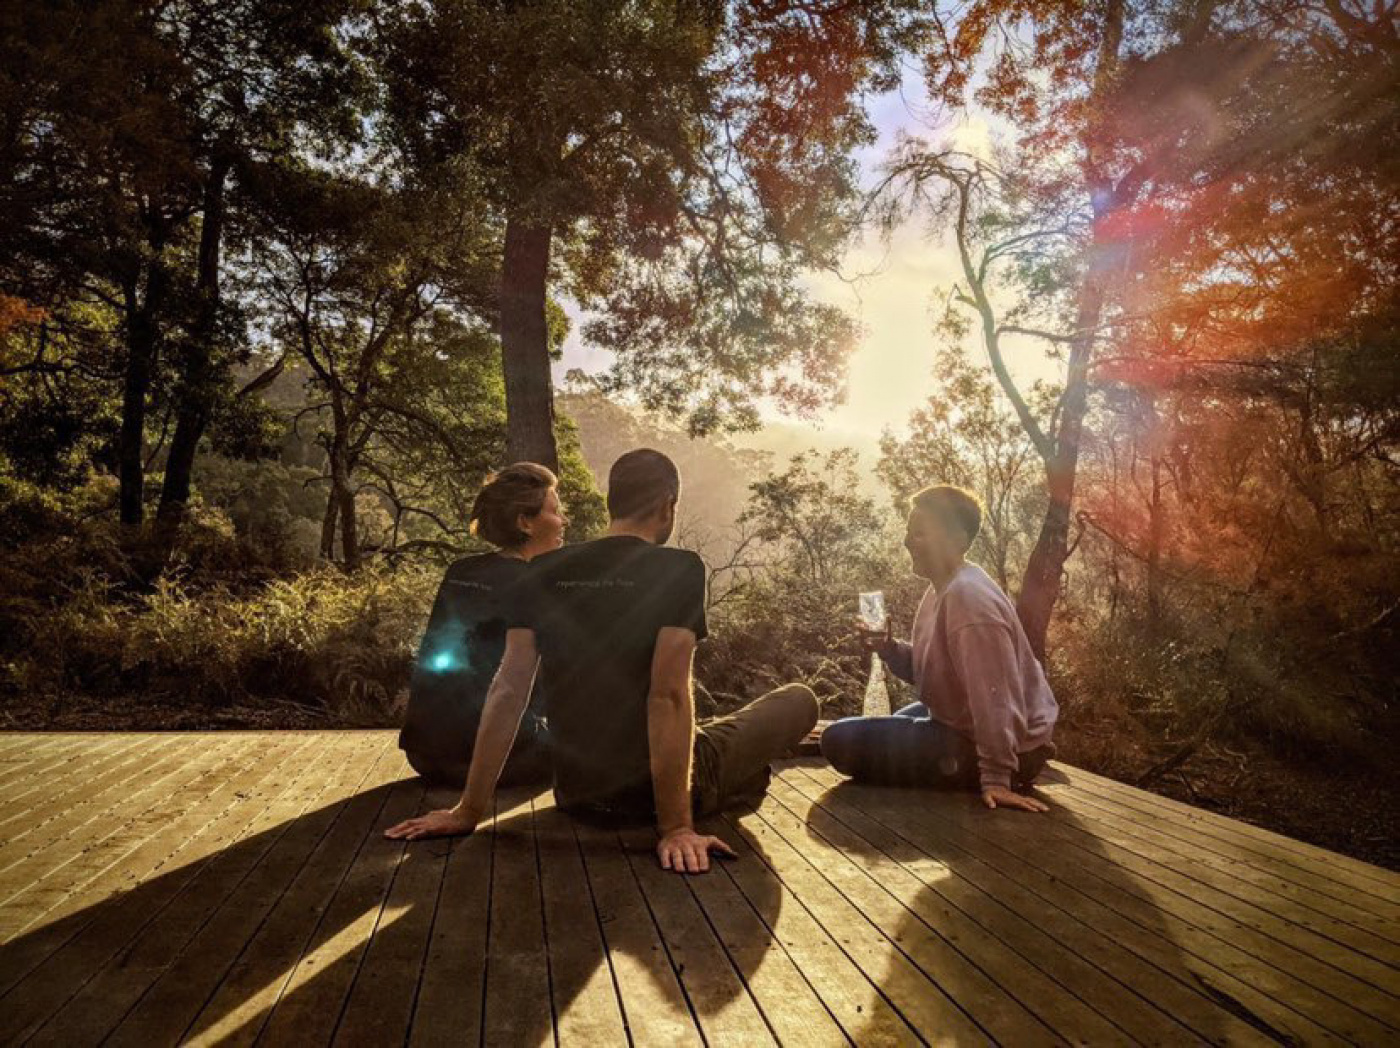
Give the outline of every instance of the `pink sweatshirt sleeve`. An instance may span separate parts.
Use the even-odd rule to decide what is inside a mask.
[[[896,677],[910,684],[915,683],[912,647],[908,641],[896,640],[896,648],[890,658],[882,658],[886,665]]]
[[[981,786],[984,790],[994,786],[1009,788],[1018,765],[1017,741],[1025,732],[1024,713],[1020,706],[1013,676],[1017,660],[1011,630],[999,623],[977,622],[960,627],[951,635],[951,645],[959,676],[965,687],[974,727],[974,739],[978,753]]]

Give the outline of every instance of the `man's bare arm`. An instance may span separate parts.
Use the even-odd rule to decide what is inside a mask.
[[[411,840],[423,837],[470,834],[487,812],[499,777],[513,745],[523,713],[527,707],[539,660],[533,630],[512,629],[507,632],[505,653],[487,695],[462,796],[454,808],[441,810],[399,823],[385,832],[386,838]]]
[[[692,662],[697,639],[690,629],[668,626],[659,631],[653,657],[648,709],[648,734],[650,761],[659,832],[658,856],[663,868],[692,873],[705,872],[709,867],[709,851],[713,848],[733,855],[727,844],[717,838],[693,832],[691,777],[695,732],[692,683]]]
[[[692,685],[692,664],[696,641],[692,631],[678,627],[664,627],[659,631],[653,657],[647,716],[650,760],[659,830],[662,835],[692,826],[691,795],[691,768],[695,732]]]

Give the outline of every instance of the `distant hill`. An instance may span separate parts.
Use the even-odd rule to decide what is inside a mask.
[[[753,433],[695,439],[673,422],[591,391],[570,391],[557,394],[556,406],[578,424],[582,453],[603,490],[610,465],[624,452],[638,447],[652,447],[674,458],[681,472],[683,486],[677,537],[682,544],[700,551],[712,564],[725,560],[733,544],[735,521],[747,504],[750,485],[785,465],[793,455],[810,450],[826,453],[841,447],[854,446],[860,454],[870,495],[885,496],[873,469],[879,450],[875,436],[859,442],[839,432],[789,423],[771,424]]]
[[[780,421],[766,424],[761,430],[733,435],[731,441],[737,447],[752,450],[768,455],[776,466],[781,466],[794,455],[811,449],[823,454],[842,448],[852,448],[859,454],[861,463],[862,493],[878,498],[884,498],[888,495],[874,470],[879,457],[879,434],[860,434],[847,430],[794,422]]]

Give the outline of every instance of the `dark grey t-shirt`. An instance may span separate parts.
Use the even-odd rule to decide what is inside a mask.
[[[691,629],[699,639],[706,636],[704,564],[694,552],[658,546],[632,536],[609,536],[535,557],[514,594],[517,601],[508,615],[508,626],[534,629],[542,662],[537,687],[543,686],[554,756],[556,802],[564,808],[600,805],[638,815],[654,810],[650,771],[647,718],[652,658],[659,630],[667,625]]]
[[[440,587],[415,661],[406,716],[399,742],[404,750],[456,760],[470,760],[487,692],[504,654],[507,607],[514,603],[511,591],[524,577],[528,566],[523,561],[491,552],[458,560],[448,569]],[[543,704],[542,690],[536,689],[519,731],[521,739],[540,733]]]

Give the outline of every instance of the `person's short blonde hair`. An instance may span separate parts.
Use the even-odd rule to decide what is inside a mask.
[[[529,461],[510,465],[488,477],[476,497],[469,519],[472,534],[499,548],[510,549],[523,544],[529,537],[519,526],[520,516],[533,517],[541,512],[549,491],[557,486],[557,479],[554,473],[544,466]]]
[[[955,528],[965,535],[964,553],[971,546],[980,530],[982,515],[981,501],[971,492],[955,485],[939,484],[925,487],[910,497],[910,508],[927,513],[945,527]]]

